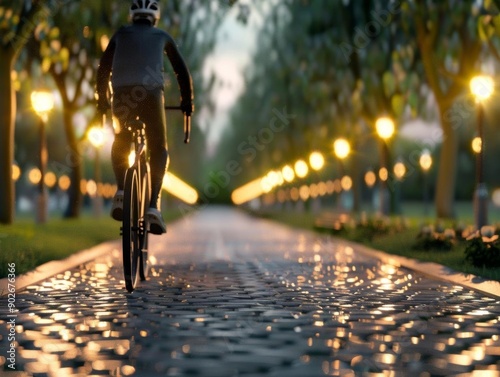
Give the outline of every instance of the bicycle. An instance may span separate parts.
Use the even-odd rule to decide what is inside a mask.
[[[130,294],[135,289],[140,280],[145,281],[149,273],[148,252],[148,243],[149,227],[146,214],[150,202],[151,192],[151,182],[149,162],[149,156],[147,152],[147,142],[145,132],[145,123],[138,119],[127,122],[125,126],[132,133],[135,153],[134,162],[126,171],[124,187],[123,218],[120,233],[122,237],[122,246],[123,268],[126,289]],[[184,143],[189,143],[191,125],[190,116],[184,115]],[[181,110],[181,106],[165,106],[165,110]]]

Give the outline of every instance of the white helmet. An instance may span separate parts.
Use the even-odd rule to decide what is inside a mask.
[[[133,0],[132,4],[130,8],[130,16],[132,20],[143,18],[152,18],[153,23],[155,23],[159,20],[160,16],[160,10],[159,6],[158,1],[154,0]]]

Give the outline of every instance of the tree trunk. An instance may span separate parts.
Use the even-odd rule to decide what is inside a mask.
[[[80,184],[82,177],[82,159],[79,146],[74,131],[72,122],[74,113],[71,110],[65,109],[63,117],[64,124],[68,146],[66,162],[70,171],[71,184],[69,190],[69,199],[68,206],[64,214],[64,217],[69,218],[75,218],[79,217],[82,203],[82,194],[80,188]]]
[[[11,224],[14,219],[14,200],[15,195],[14,184],[12,178],[12,163],[14,155],[14,131],[16,107],[14,90],[11,81],[11,72],[14,58],[14,54],[9,47],[0,48],[0,94],[5,97],[0,100],[0,197],[0,223],[7,224]]]
[[[436,184],[435,198],[436,214],[438,218],[452,219],[456,217],[454,202],[457,168],[458,144],[458,135],[452,124],[452,119],[446,114],[450,114],[452,102],[448,101],[438,102],[442,123],[443,136],[442,147],[439,160],[438,173]]]

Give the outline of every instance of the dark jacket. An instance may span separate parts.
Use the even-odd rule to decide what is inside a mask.
[[[182,101],[193,101],[193,89],[192,80],[188,69],[172,37],[162,30],[150,25],[142,24],[132,24],[121,28],[114,34],[101,58],[97,73],[97,83],[96,88],[99,98],[105,98],[108,87],[108,82],[111,74],[111,82],[113,88],[136,86],[141,86],[151,89],[160,87],[164,89],[164,74],[163,63],[164,53],[166,53],[176,74],[180,89]]]

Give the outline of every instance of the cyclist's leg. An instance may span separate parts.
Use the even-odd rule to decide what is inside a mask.
[[[113,199],[113,203],[111,209],[111,217],[118,221],[122,221],[123,211],[123,204],[124,192],[123,194],[125,176],[128,165],[128,155],[130,151],[130,144],[132,140],[132,135],[124,127],[126,121],[133,117],[133,113],[129,103],[120,99],[128,97],[129,89],[121,88],[117,88],[114,93],[112,107],[113,116],[119,121],[114,124],[115,130],[115,138],[112,147],[111,155],[112,165],[116,180],[117,186],[117,191]]]
[[[130,152],[130,145],[132,141],[132,135],[124,126],[127,121],[135,118],[135,109],[138,105],[125,100],[125,98],[130,98],[130,88],[116,88],[113,97],[112,111],[114,116],[118,121],[117,124],[114,124],[115,130],[115,138],[112,146],[111,155],[112,165],[116,180],[118,190],[123,190],[125,175],[126,171],[129,166],[128,161],[128,156]]]
[[[146,122],[146,135],[148,142],[148,146],[150,153],[151,183],[151,197],[150,208],[158,208],[158,201],[166,168],[168,163],[168,155],[166,139],[166,120],[164,106],[163,90],[160,89],[148,90],[148,95],[141,112],[141,118]]]

